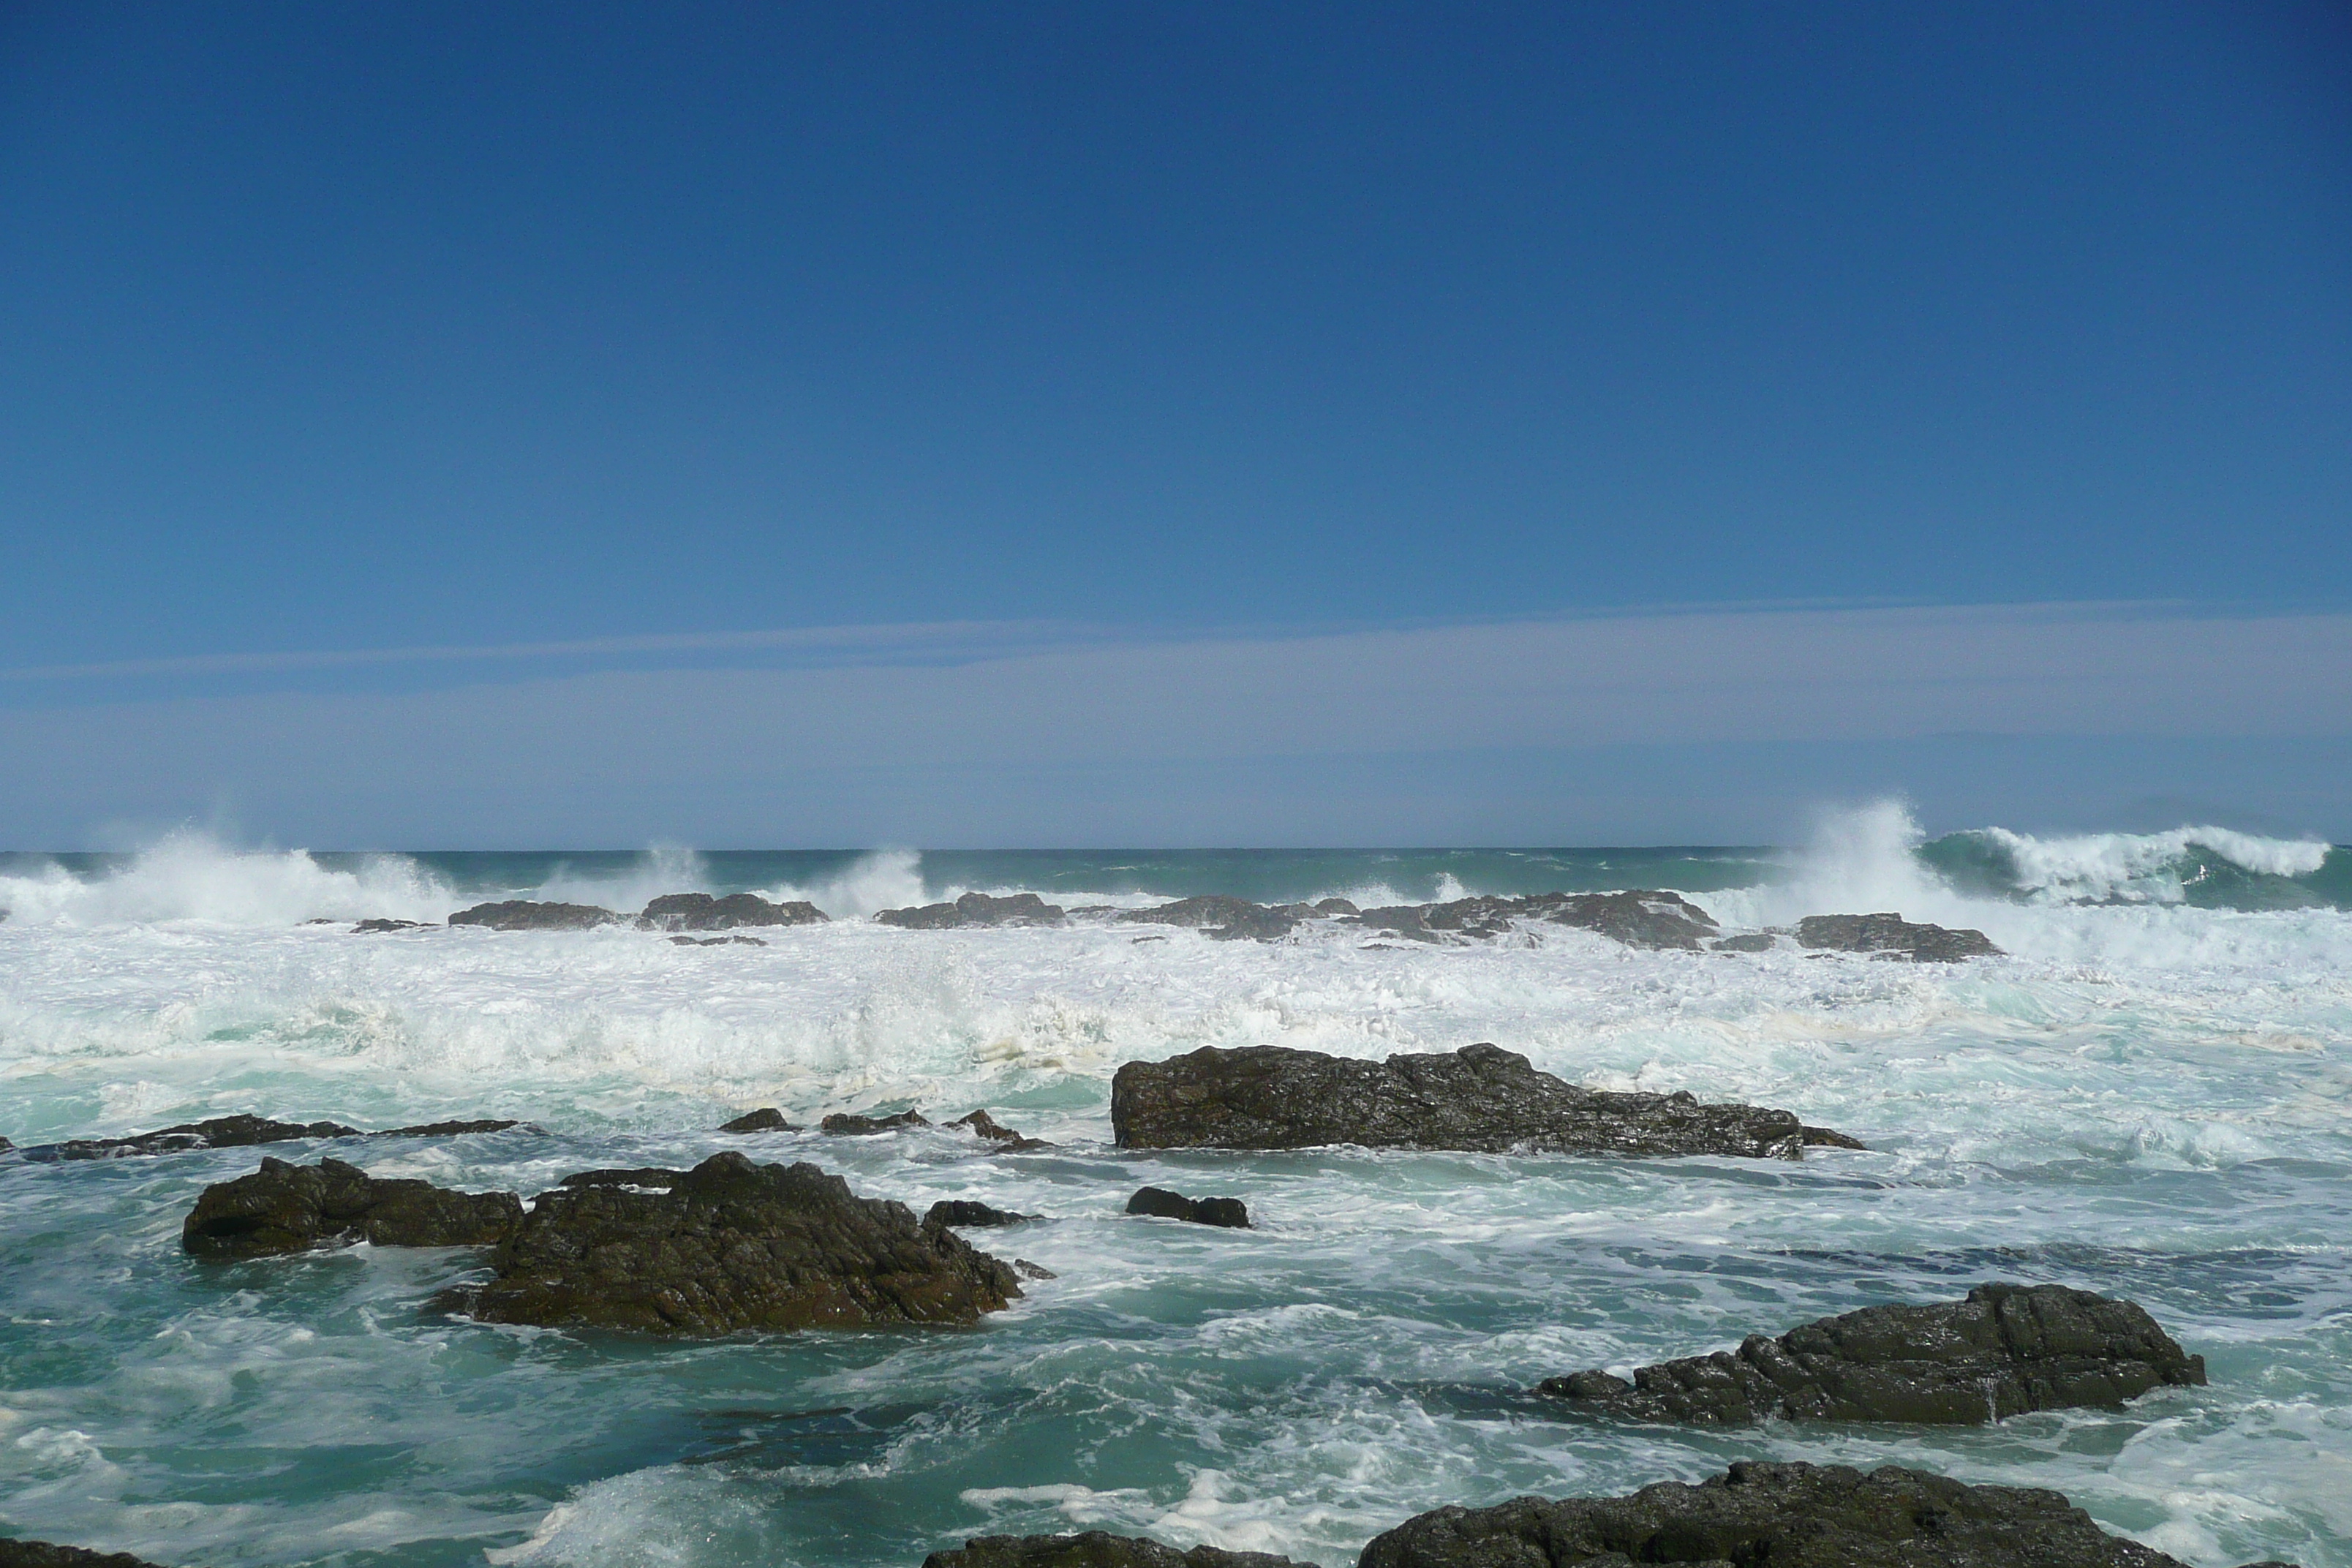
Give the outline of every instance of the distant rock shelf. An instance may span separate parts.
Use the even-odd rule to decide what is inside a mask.
[[[246,1147],[310,1139],[460,1136],[518,1130],[539,1131],[530,1124],[513,1120],[446,1121],[371,1132],[331,1121],[298,1124],[240,1113],[113,1139],[83,1139],[12,1149],[5,1139],[0,1139],[0,1151],[8,1151],[31,1163],[146,1156],[201,1150]]]

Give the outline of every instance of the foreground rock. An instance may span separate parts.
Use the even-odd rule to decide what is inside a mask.
[[[1703,1105],[1686,1093],[1664,1095],[1591,1090],[1535,1069],[1525,1057],[1481,1043],[1449,1054],[1397,1055],[1376,1063],[1276,1047],[1206,1047],[1158,1063],[1129,1062],[1114,1077],[1111,1109],[1115,1140],[1122,1147],[1281,1149],[1334,1144],[1492,1152],[1516,1151],[1655,1156],[1696,1154],[1800,1159],[1809,1132],[1790,1112],[1739,1104]]]
[[[1717,932],[1717,922],[1704,910],[1671,891],[1637,889],[1611,893],[1579,894],[1551,893],[1512,898],[1475,897],[1439,903],[1382,907],[1361,911],[1356,922],[1376,930],[1427,941],[1454,937],[1491,938],[1512,930],[1521,921],[1538,921],[1593,931],[1631,946],[1696,951]]]
[[[954,901],[878,911],[873,918],[877,922],[906,929],[950,929],[970,927],[1029,926],[1059,924],[1066,913],[1061,907],[1048,904],[1033,892],[999,897],[969,891]]]
[[[156,1564],[124,1552],[109,1553],[33,1540],[9,1539],[0,1541],[0,1568],[159,1568]]]
[[[183,1247],[193,1256],[212,1259],[236,1259],[301,1252],[321,1246],[366,1241],[378,1246],[486,1246],[504,1239],[524,1218],[520,1198],[512,1193],[467,1194],[440,1189],[423,1180],[379,1180],[345,1163],[328,1158],[308,1168],[265,1156],[258,1173],[206,1187],[184,1223]]]
[[[1802,1463],[1744,1462],[1697,1486],[1666,1481],[1619,1499],[1520,1499],[1488,1509],[1447,1508],[1419,1515],[1366,1544],[1359,1568],[1626,1568],[1628,1563],[1738,1564],[1774,1568],[2187,1568],[2176,1559],[2105,1531],[2057,1491],[1965,1484],[1928,1473],[1889,1466],[1872,1471]]]
[[[1125,1212],[1131,1215],[1170,1218],[1188,1222],[1231,1228],[1251,1228],[1245,1203],[1235,1197],[1216,1197],[1193,1200],[1167,1189],[1147,1186],[1138,1191],[1128,1203]]]
[[[539,902],[525,900],[506,900],[481,904],[451,914],[446,921],[449,926],[476,925],[500,931],[584,930],[618,922],[623,918],[614,911],[598,907],[559,902]]]
[[[1290,933],[1300,922],[1300,912],[1265,906],[1247,900],[1217,894],[1185,899],[1149,909],[1123,910],[1116,918],[1123,922],[1161,924],[1199,930],[1213,940],[1276,940]]]
[[[542,1194],[517,1230],[490,1257],[495,1277],[486,1285],[444,1298],[482,1321],[690,1335],[901,1323],[971,1323],[1021,1294],[1013,1270],[943,1227],[924,1228],[903,1204],[856,1197],[845,1181],[809,1163],[761,1165],[730,1152],[713,1156],[674,1179],[666,1193],[631,1190],[645,1184],[578,1185]]]
[[[450,1121],[370,1132],[331,1121],[296,1124],[240,1113],[115,1139],[76,1140],[52,1144],[29,1146],[16,1152],[31,1163],[143,1156],[209,1149],[248,1147],[297,1140],[360,1137],[450,1136],[506,1131],[527,1125],[513,1120]]]
[[[992,1536],[969,1539],[962,1548],[934,1552],[926,1557],[923,1568],[1307,1568],[1289,1558],[1256,1552],[1235,1552],[1202,1545],[1181,1551],[1148,1539],[1118,1536],[1097,1531],[1077,1534],[1021,1537]]]
[[[1998,1283],[1978,1286],[1961,1302],[1874,1307],[1806,1324],[1777,1338],[1751,1335],[1735,1351],[1638,1368],[1631,1383],[1597,1371],[1544,1381],[1537,1392],[1593,1410],[1640,1420],[1745,1424],[1767,1417],[1958,1425],[1980,1424],[2031,1411],[2081,1406],[2116,1406],[2158,1385],[2200,1386],[2207,1381],[2201,1357],[2189,1356],[2137,1304],[2057,1286],[2025,1287]]]
[[[651,900],[635,921],[640,930],[672,931],[725,931],[743,927],[773,927],[826,923],[830,918],[807,900],[776,903],[747,892],[719,898],[701,893],[683,893],[661,896]]]
[[[1887,912],[1864,915],[1808,916],[1798,923],[1795,934],[1800,946],[1809,949],[1861,952],[1916,962],[1953,963],[1977,957],[2001,956],[2003,952],[1975,929],[1949,929],[1931,924],[1905,921],[1899,913]]]

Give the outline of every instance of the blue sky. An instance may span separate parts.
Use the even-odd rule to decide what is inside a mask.
[[[2095,825],[2192,811],[2352,838],[2352,696],[2337,663],[2352,584],[2352,18],[2330,5],[1790,5],[0,6],[0,840],[65,848],[194,820],[313,844],[1396,842],[1766,837],[1810,801],[1898,787],[1957,818]],[[1775,680],[1727,707],[1706,670],[1659,673],[1656,638]],[[1900,626],[1914,642],[1858,656],[1885,609],[1969,611]],[[2042,650],[2047,679],[1984,670],[2000,650]],[[1393,658],[1436,661],[1447,682],[1382,676]],[[1749,779],[1682,791],[1663,782],[1719,768]],[[1116,734],[1165,711],[1170,743]],[[1332,658],[1321,684],[1268,674]],[[394,731],[364,780],[341,770]],[[1834,694],[1803,672],[1844,658]],[[2197,649],[2185,677],[2150,649]]]

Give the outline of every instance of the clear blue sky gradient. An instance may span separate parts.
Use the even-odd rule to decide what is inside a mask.
[[[2181,601],[2232,615],[2352,611],[2352,9],[2319,3],[2134,4],[1660,5],[0,5],[0,669],[906,623],[1033,622],[1144,637],[1510,621],[1659,605]],[[446,687],[486,678],[463,660],[0,681],[0,714],[194,693]],[[562,668],[760,662],[732,647],[570,659]]]

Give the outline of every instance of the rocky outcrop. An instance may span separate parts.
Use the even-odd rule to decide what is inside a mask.
[[[2104,1531],[2057,1491],[1965,1483],[1892,1465],[1871,1471],[1802,1463],[1743,1462],[1697,1486],[1665,1481],[1620,1498],[1550,1500],[1528,1496],[1486,1509],[1445,1508],[1417,1516],[1366,1544],[1358,1568],[1627,1568],[1631,1563],[1766,1565],[1771,1568],[2187,1568],[2172,1557]]]
[[[417,929],[427,929],[427,922],[385,918],[373,918],[357,921],[352,928],[353,933],[382,933]]]
[[[676,1169],[655,1167],[633,1168],[600,1168],[573,1173],[562,1178],[560,1184],[565,1187],[610,1186],[639,1186],[667,1191],[688,1173]]]
[[[1124,1211],[1130,1215],[1170,1218],[1188,1222],[1231,1228],[1251,1228],[1246,1205],[1239,1198],[1219,1197],[1192,1200],[1170,1190],[1146,1186],[1132,1195]]]
[[[726,945],[747,945],[765,947],[767,942],[760,938],[737,934],[727,936],[698,937],[686,934],[670,935],[667,940],[673,945],[706,947]]]
[[[90,1139],[26,1147],[15,1152],[30,1163],[142,1156],[208,1149],[248,1147],[297,1140],[360,1137],[445,1136],[499,1131],[518,1128],[536,1129],[512,1120],[451,1121],[370,1132],[331,1121],[296,1124],[240,1113],[115,1139]]]
[[[194,1256],[213,1259],[236,1259],[300,1252],[322,1246],[362,1241],[386,1246],[460,1246],[494,1244],[505,1237],[524,1217],[520,1199],[512,1193],[467,1194],[440,1189],[422,1180],[373,1178],[356,1167],[331,1158],[306,1168],[265,1156],[257,1173],[206,1187],[183,1225],[183,1248]]]
[[[1777,1338],[1751,1335],[1737,1350],[1640,1367],[1630,1383],[1597,1370],[1544,1381],[1537,1392],[1597,1412],[1644,1420],[1741,1424],[1768,1417],[1972,1426],[2031,1411],[2081,1406],[2115,1406],[2160,1385],[2200,1386],[2207,1381],[2201,1357],[2188,1355],[2143,1309],[2131,1302],[2059,1286],[1979,1285],[1961,1302],[1872,1307],[1801,1326]]]
[[[2003,954],[1980,931],[1905,921],[1898,912],[1867,914],[1809,916],[1800,921],[1794,933],[1800,945],[1807,949],[1870,953],[1874,956],[1920,962],[1948,963]]]
[[[778,1109],[771,1107],[758,1109],[720,1125],[718,1131],[730,1133],[746,1133],[766,1131],[795,1131],[800,1130],[786,1120]]]
[[[1758,952],[1772,951],[1778,944],[1778,938],[1769,932],[1754,932],[1729,936],[1711,941],[1706,944],[1711,951],[1721,952]]]
[[[1550,893],[1511,898],[1475,897],[1438,903],[1381,907],[1361,911],[1356,924],[1426,942],[1458,938],[1488,939],[1515,929],[1520,921],[1545,922],[1591,930],[1636,947],[1696,950],[1717,931],[1717,922],[1706,910],[1674,893],[1648,889],[1610,893],[1578,894]]]
[[[1122,910],[1116,918],[1123,922],[1161,924],[1196,929],[1213,940],[1276,940],[1290,933],[1299,922],[1299,915],[1242,900],[1220,895],[1207,895],[1181,900],[1149,909]]]
[[[1206,1047],[1157,1063],[1127,1062],[1114,1077],[1111,1110],[1116,1142],[1124,1147],[1279,1149],[1329,1145],[1659,1156],[1694,1154],[1801,1159],[1806,1131],[1790,1112],[1738,1104],[1704,1105],[1686,1093],[1662,1095],[1588,1089],[1538,1070],[1522,1056],[1482,1043],[1448,1054],[1397,1055],[1377,1063],[1276,1047]]]
[[[598,907],[559,902],[541,902],[526,900],[505,900],[478,905],[451,914],[446,921],[450,926],[475,925],[500,931],[580,931],[618,922],[623,917],[614,911]]]
[[[861,1136],[933,1125],[918,1111],[910,1110],[882,1116],[871,1116],[850,1113],[834,1113],[822,1118],[819,1130],[827,1134],[847,1136]]]
[[[1117,1536],[1099,1531],[1076,1534],[1019,1537],[992,1536],[969,1539],[963,1547],[929,1553],[922,1568],[1307,1568],[1289,1558],[1256,1552],[1231,1552],[1202,1545],[1181,1551],[1145,1538]]]
[[[107,1553],[78,1547],[59,1545],[35,1540],[0,1539],[0,1568],[159,1568],[155,1564],[124,1552]]]
[[[482,1321],[693,1335],[898,1323],[971,1323],[1021,1294],[1013,1271],[943,1227],[926,1228],[899,1203],[856,1197],[845,1181],[808,1163],[762,1165],[729,1152],[712,1156],[658,1193],[630,1190],[636,1184],[570,1186],[540,1195],[520,1226],[491,1255],[492,1280],[443,1299]]]
[[[996,1122],[985,1110],[978,1110],[946,1123],[950,1127],[968,1127],[976,1137],[995,1146],[998,1152],[1022,1152],[1052,1149],[1055,1146],[1048,1141],[1027,1136]]]
[[[980,927],[1054,925],[1062,922],[1066,912],[1061,907],[1045,903],[1037,894],[1026,892],[1003,897],[968,891],[954,901],[878,911],[873,918],[877,922],[901,928],[928,930]]]
[[[672,931],[727,931],[741,927],[779,927],[828,922],[829,917],[808,901],[772,902],[751,893],[742,892],[718,898],[703,893],[667,894],[650,900],[635,921],[640,930]]]
[[[933,1204],[923,1218],[923,1226],[929,1226],[982,1227],[1002,1226],[1028,1222],[1039,1216],[998,1209],[976,1200],[940,1200]]]

